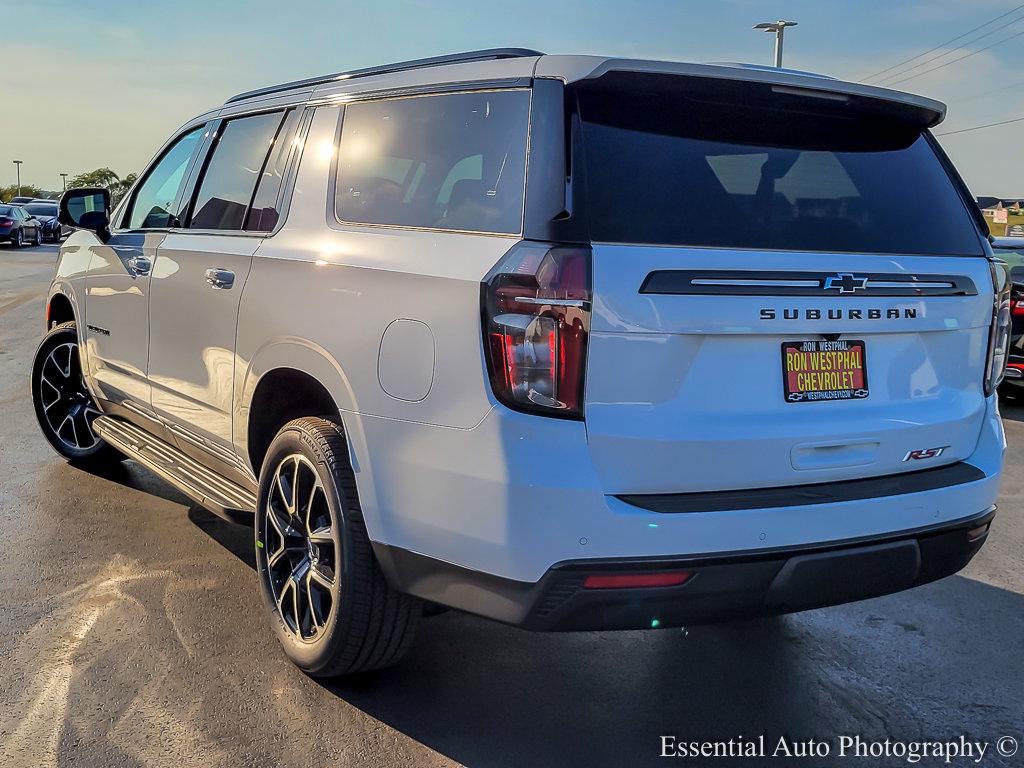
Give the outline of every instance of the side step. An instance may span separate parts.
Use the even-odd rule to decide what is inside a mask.
[[[255,494],[209,470],[175,447],[124,420],[105,415],[94,420],[93,428],[97,434],[128,457],[140,463],[207,509],[228,521],[251,525],[256,506]]]

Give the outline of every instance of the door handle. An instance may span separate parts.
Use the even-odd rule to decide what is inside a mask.
[[[149,274],[152,266],[151,260],[144,256],[135,256],[127,261],[127,265],[132,274],[136,276],[145,276]]]
[[[206,282],[216,289],[230,289],[233,285],[235,277],[234,272],[220,268],[211,268],[206,270],[205,275]]]

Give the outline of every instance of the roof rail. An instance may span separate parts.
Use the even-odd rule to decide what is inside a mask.
[[[412,60],[320,76],[244,92],[227,99],[225,105],[260,96],[306,87],[311,87],[332,82],[435,66],[478,61],[525,57],[542,56],[542,52],[524,48],[494,48]]]

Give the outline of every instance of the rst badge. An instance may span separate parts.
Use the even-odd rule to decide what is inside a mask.
[[[904,462],[915,460],[925,460],[939,457],[949,446],[943,446],[932,448],[911,450],[907,452],[903,459]]]

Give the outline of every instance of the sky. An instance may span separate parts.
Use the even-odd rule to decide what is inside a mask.
[[[121,175],[142,170],[158,147],[185,121],[244,90],[304,77],[394,61],[490,47],[529,47],[552,53],[584,53],[688,61],[737,61],[771,64],[773,35],[750,29],[756,22],[793,19],[800,24],[786,33],[785,66],[857,81],[923,52],[1020,5],[1019,0],[421,0],[320,1],[278,0],[34,0],[30,4],[0,0],[0,18],[35,19],[24,36],[5,32],[2,54],[7,92],[0,108],[0,187],[15,182],[13,159],[22,159],[22,182],[59,190],[60,172],[77,173],[108,165]],[[1024,9],[924,57],[935,61],[901,75],[922,75],[891,86],[940,99],[949,105],[947,118],[936,134],[1024,116]],[[1024,197],[1024,121],[939,138],[975,195]],[[952,50],[989,30],[999,30],[958,52]],[[1019,36],[977,54],[965,55],[1020,32]],[[966,55],[964,59],[924,74],[924,70]]]

